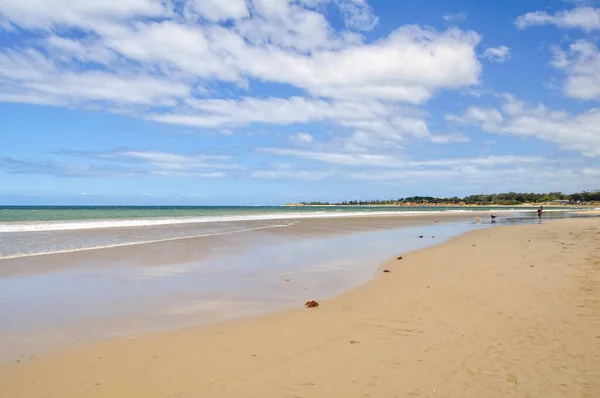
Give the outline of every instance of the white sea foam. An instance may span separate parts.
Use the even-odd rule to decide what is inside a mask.
[[[247,215],[163,218],[125,219],[111,219],[38,222],[16,222],[0,223],[0,233],[58,231],[94,229],[157,226],[202,223],[232,222],[239,221],[258,221],[321,218],[365,217],[382,216],[416,216],[426,214],[484,212],[492,212],[496,213],[505,212],[524,211],[524,209],[481,210],[477,209],[470,210],[457,209],[455,210],[411,211],[377,211],[345,212],[308,212],[270,213]]]

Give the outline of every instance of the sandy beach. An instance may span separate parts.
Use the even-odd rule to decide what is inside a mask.
[[[28,358],[0,367],[0,389],[2,397],[221,397],[595,397],[600,396],[600,261],[597,244],[600,234],[600,219],[573,219],[535,225],[510,226],[472,232],[439,246],[403,255],[403,260],[393,260],[382,267],[391,270],[365,285],[331,300],[321,301],[318,308],[302,309],[211,326],[82,345],[40,358]]]

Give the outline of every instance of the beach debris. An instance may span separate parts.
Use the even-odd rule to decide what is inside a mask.
[[[350,340],[350,344],[358,344],[359,342],[360,341],[354,340]]]
[[[532,264],[531,263],[530,268],[533,268],[535,266]]]
[[[421,235],[418,237],[422,239],[422,238],[425,236]]]
[[[291,280],[289,278],[285,278],[285,282],[289,282]]]
[[[383,270],[384,273],[390,273],[391,271],[387,269]]]
[[[319,306],[319,303],[313,300],[314,301],[308,301],[305,303],[305,307],[308,308],[314,308]]]
[[[404,257],[401,256],[397,257],[397,260],[403,260],[403,258]]]
[[[435,236],[430,237],[433,238],[435,238]]]

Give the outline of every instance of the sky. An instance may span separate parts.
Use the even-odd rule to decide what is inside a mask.
[[[486,2],[479,0],[27,0],[1,0],[0,5],[0,204],[274,205],[303,201],[331,201],[397,198],[415,195],[447,196],[514,191],[538,192],[600,189],[600,5],[597,1],[545,0]]]

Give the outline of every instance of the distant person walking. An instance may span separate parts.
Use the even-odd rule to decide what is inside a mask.
[[[541,205],[537,211],[538,219],[540,220],[542,219],[543,211],[543,205],[542,207]]]

